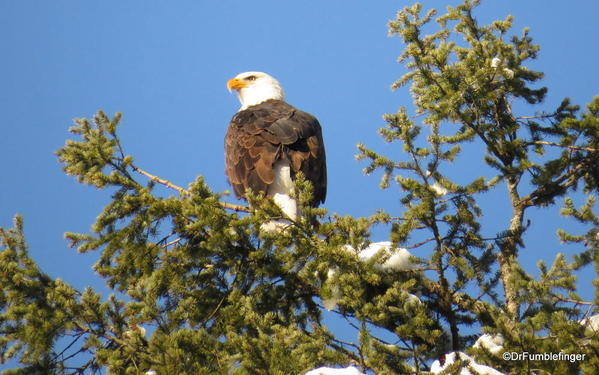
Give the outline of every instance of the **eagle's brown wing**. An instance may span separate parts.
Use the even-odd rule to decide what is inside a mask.
[[[291,168],[292,180],[299,170],[313,184],[314,190],[313,206],[325,201],[327,185],[325,151],[320,124],[314,116],[299,110],[281,100],[269,100],[238,112],[232,119],[225,138],[225,154],[226,172],[229,182],[238,198],[244,197],[245,190],[250,188],[255,192],[266,192],[269,186],[274,180],[273,165],[279,160],[287,160]]]

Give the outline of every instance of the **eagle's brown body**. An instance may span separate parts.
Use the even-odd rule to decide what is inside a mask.
[[[316,206],[325,201],[327,186],[325,153],[320,124],[315,117],[292,106],[281,100],[271,99],[239,111],[232,119],[225,138],[225,152],[226,174],[238,199],[244,197],[245,190],[249,188],[256,192],[268,193],[268,189],[275,181],[277,177],[274,167],[280,161],[287,162],[292,180],[299,171],[313,184],[314,192],[312,205]]]

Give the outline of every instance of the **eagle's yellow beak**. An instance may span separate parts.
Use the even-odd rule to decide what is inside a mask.
[[[230,79],[227,83],[227,87],[230,93],[233,90],[239,90],[247,86],[247,82],[246,82],[243,80],[236,78],[232,78],[234,79]]]

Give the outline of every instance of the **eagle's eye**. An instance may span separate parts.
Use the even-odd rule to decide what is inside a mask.
[[[249,76],[244,79],[248,81],[253,81],[257,79],[257,77],[253,75]]]

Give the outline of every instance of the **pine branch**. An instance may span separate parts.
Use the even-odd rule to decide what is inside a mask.
[[[560,185],[561,189],[566,189],[570,187],[575,184],[578,180],[572,177],[582,169],[585,167],[585,164],[581,163],[572,168],[572,169],[555,180],[554,183]],[[520,206],[524,208],[536,205],[546,191],[545,186],[542,186],[539,188],[520,200]],[[566,180],[570,179],[570,181]]]
[[[86,327],[82,326],[79,322],[74,322],[75,325],[80,332],[85,333],[92,335],[96,335],[97,337],[101,337],[110,342],[114,342],[122,346],[127,346],[133,348],[133,346],[127,341],[120,338],[115,335],[111,335],[105,332],[99,332],[91,328]],[[90,324],[86,322],[88,325]]]

